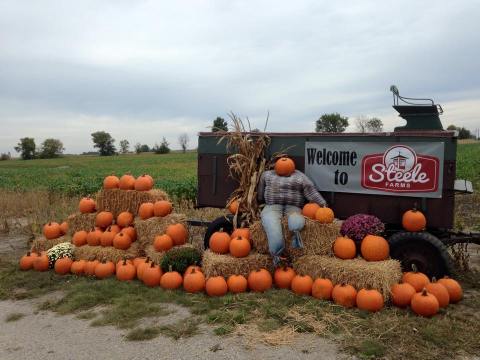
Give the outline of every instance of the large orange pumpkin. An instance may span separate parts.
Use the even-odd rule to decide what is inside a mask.
[[[73,261],[71,258],[67,257],[64,257],[57,259],[54,265],[54,269],[57,274],[64,275],[70,272]]]
[[[159,200],[154,203],[154,215],[158,217],[164,217],[168,215],[172,212],[172,205],[169,201],[163,200]]]
[[[92,246],[96,246],[100,245],[100,241],[102,233],[103,233],[101,230],[97,229],[93,229],[89,232],[88,233],[86,239],[88,245]]]
[[[229,252],[230,241],[231,241],[230,237],[228,233],[221,231],[219,231],[212,234],[209,240],[209,248],[214,252],[220,254],[225,254]]]
[[[114,176],[115,175],[110,175],[105,178],[103,184],[104,189],[115,189],[119,187],[119,181],[118,177]]]
[[[210,296],[224,296],[228,291],[228,286],[223,276],[216,276],[215,277],[211,277],[207,279],[205,287],[206,293]]]
[[[149,266],[145,267],[145,268],[142,275],[142,280],[144,284],[150,287],[152,287],[159,286],[161,277],[163,274],[161,268],[157,265],[156,265],[152,262]]]
[[[163,274],[160,281],[160,286],[165,289],[176,289],[182,286],[183,281],[183,277],[177,271],[173,271],[171,266],[170,265],[169,270],[169,271]]]
[[[142,203],[139,208],[138,213],[138,214],[142,220],[145,220],[154,216],[154,204],[152,203]]]
[[[292,279],[291,288],[294,293],[300,295],[310,295],[312,290],[313,281],[311,277],[308,275],[300,275],[298,274]]]
[[[320,207],[318,204],[314,203],[308,203],[303,206],[302,214],[306,217],[307,217],[311,219],[315,219],[315,216],[318,209],[320,209]]]
[[[361,289],[358,293],[356,299],[356,304],[359,309],[364,310],[371,312],[375,312],[381,310],[384,305],[384,299],[382,294],[378,291],[373,289],[371,290],[365,289]]]
[[[82,230],[80,230],[75,233],[72,238],[72,243],[76,246],[82,246],[87,244],[87,240],[88,234],[86,231]]]
[[[34,259],[33,264],[33,268],[37,271],[47,271],[49,268],[49,259],[46,253],[44,252],[42,253]]]
[[[391,289],[392,299],[393,304],[400,308],[404,308],[410,305],[412,297],[416,292],[415,288],[411,284],[407,283],[394,284]]]
[[[290,176],[295,170],[295,164],[292,159],[291,159],[287,157],[282,157],[275,162],[274,169],[277,175],[282,176]]]
[[[234,238],[240,236],[245,238],[249,240],[250,238],[250,232],[249,228],[238,228],[234,230],[231,235],[231,238]]]
[[[450,303],[456,303],[460,301],[463,297],[463,290],[460,284],[455,280],[448,277],[445,277],[439,280],[438,279],[438,283],[444,285],[446,288],[449,294]]]
[[[333,248],[333,249],[335,256],[341,259],[351,259],[355,258],[356,254],[356,247],[355,243],[352,239],[345,237],[336,237],[338,238],[334,241]]]
[[[434,276],[431,283],[426,284],[425,289],[430,293],[436,297],[438,301],[441,308],[447,307],[449,305],[450,299],[449,293],[446,287],[442,284],[437,282]]]
[[[148,257],[147,256],[144,260],[137,265],[137,278],[140,280],[142,280],[145,269],[151,265],[150,262],[150,258]]]
[[[265,269],[261,269],[250,272],[247,280],[248,282],[248,286],[252,291],[257,292],[263,292],[271,288],[272,284],[272,277],[270,273]]]
[[[116,224],[118,224],[121,228],[127,227],[133,224],[134,217],[133,214],[127,211],[123,211],[125,212],[121,212],[117,217]]]
[[[191,272],[185,275],[183,281],[183,287],[185,291],[191,293],[195,293],[203,291],[205,287],[205,283],[206,283],[204,274],[200,271],[196,271],[194,267]]]
[[[341,305],[348,308],[354,307],[356,304],[356,300],[357,292],[353,286],[345,284],[338,284],[334,286],[332,292],[332,296],[333,300],[336,304]]]
[[[163,234],[164,235],[159,235],[155,237],[153,245],[156,251],[158,252],[162,252],[167,251],[173,247],[173,241],[171,237],[169,235]]]
[[[70,269],[71,274],[80,275],[84,274],[87,261],[82,259],[74,261],[73,262]]]
[[[134,279],[136,275],[136,269],[132,262],[128,262],[125,258],[120,264],[117,264],[116,269],[116,278],[121,281],[129,281]]]
[[[235,293],[239,293],[244,292],[247,290],[248,284],[247,279],[242,275],[231,275],[227,280],[227,285],[230,292]]]
[[[406,211],[403,215],[402,218],[402,225],[407,231],[416,232],[424,230],[426,226],[426,219],[424,215],[421,211],[419,211],[414,208],[414,209]]]
[[[235,257],[240,258],[248,256],[250,252],[251,248],[250,241],[243,237],[239,236],[232,239],[231,240],[229,246],[229,250],[231,255]]]
[[[82,213],[91,213],[95,212],[96,205],[94,200],[88,197],[85,197],[81,199],[79,203],[79,211]]]
[[[111,212],[105,211],[100,211],[96,216],[96,226],[104,229],[111,225],[113,221],[113,215]]]
[[[326,300],[330,300],[332,298],[333,284],[331,280],[323,278],[316,278],[312,285],[312,296],[318,299]]]
[[[324,224],[329,224],[333,222],[334,218],[334,214],[333,210],[327,207],[320,207],[318,208],[315,214],[315,219],[321,223]]]
[[[421,290],[423,291],[417,293],[412,297],[411,304],[411,309],[417,314],[426,317],[430,317],[436,314],[439,310],[439,303],[436,297],[432,294],[428,293],[426,289]]]
[[[127,233],[121,232],[114,236],[112,243],[114,248],[122,250],[127,250],[131,245],[132,241],[130,237]]]
[[[172,238],[174,245],[181,245],[185,244],[187,240],[188,234],[187,230],[183,224],[179,223],[175,224],[173,224],[168,226],[166,230],[166,234]]]
[[[412,264],[413,271],[404,273],[402,277],[402,282],[407,283],[408,283],[413,286],[416,292],[420,292],[430,281],[428,277],[424,274],[420,272],[418,272],[416,266]]]
[[[26,255],[22,256],[19,262],[20,269],[23,270],[29,270],[33,268],[33,263],[35,259],[38,255],[29,251]]]
[[[115,271],[115,264],[112,262],[103,260],[103,261],[97,264],[94,271],[96,277],[100,279],[103,279],[114,275]]]
[[[368,261],[381,261],[386,260],[389,256],[389,245],[387,241],[383,237],[374,235],[368,235],[361,241],[361,253],[363,258]]]
[[[55,222],[50,222],[46,224],[45,224],[43,228],[43,233],[46,239],[53,239],[57,238],[61,236],[61,229],[59,224]]]
[[[277,287],[283,289],[290,289],[292,281],[296,274],[294,270],[290,267],[284,266],[286,267],[280,267],[275,270],[274,275],[274,282]]]
[[[123,190],[134,190],[135,182],[135,178],[130,174],[126,174],[122,176],[119,181],[119,188]]]
[[[140,191],[148,191],[152,189],[153,185],[153,180],[150,176],[143,174],[145,175],[142,175],[135,180],[134,186],[135,190]]]

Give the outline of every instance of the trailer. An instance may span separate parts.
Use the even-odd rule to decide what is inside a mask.
[[[397,87],[391,86],[394,102],[393,107],[406,122],[404,126],[396,127],[393,132],[367,133],[267,133],[271,140],[266,156],[287,150],[288,155],[294,160],[297,169],[305,173],[314,183],[338,218],[342,220],[359,213],[375,215],[385,223],[387,237],[391,250],[391,257],[400,260],[404,269],[410,269],[414,263],[419,270],[431,276],[442,276],[454,271],[447,246],[457,243],[468,242],[480,243],[480,234],[453,232],[455,194],[459,192],[468,193],[474,192],[469,181],[456,179],[457,132],[443,130],[439,116],[443,113],[441,106],[428,99],[415,99],[400,96]],[[238,185],[229,175],[227,160],[229,154],[224,143],[218,141],[224,134],[216,132],[203,132],[199,134],[198,157],[198,187],[197,206],[224,208],[228,199]],[[402,213],[416,206],[427,218],[427,230],[420,232],[406,232],[401,225]],[[206,247],[210,234],[222,227],[231,226],[232,218],[218,218],[209,225],[205,238]]]

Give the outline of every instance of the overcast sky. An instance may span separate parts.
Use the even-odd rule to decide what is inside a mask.
[[[207,130],[216,116],[226,117],[229,111],[251,118],[254,127],[262,128],[266,115],[270,110],[269,131],[312,131],[317,118],[323,113],[336,111],[353,119],[360,115],[381,117],[387,131],[401,123],[393,109],[389,85],[396,84],[403,95],[415,97],[431,97],[443,106],[445,113],[442,118],[444,126],[453,123],[474,130],[480,127],[480,5],[478,1],[196,1],[85,1],[0,1],[0,152],[12,151],[20,137],[33,136],[38,144],[48,137],[61,138],[68,154],[93,150],[90,134],[98,130],[109,131],[118,143],[121,139],[153,145],[165,136],[174,148],[178,148],[178,134],[189,133],[192,147],[196,146],[196,132]]]

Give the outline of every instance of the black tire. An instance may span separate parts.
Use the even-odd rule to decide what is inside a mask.
[[[209,248],[209,240],[211,236],[214,232],[218,231],[221,229],[226,232],[231,233],[233,232],[233,227],[234,229],[233,222],[233,215],[227,215],[218,218],[211,222],[206,231],[204,238],[204,248],[207,249]]]
[[[440,278],[446,275],[452,275],[453,269],[452,260],[445,245],[439,239],[427,232],[406,232],[402,231],[392,235],[389,240],[391,257],[400,261],[402,266],[403,271],[412,271],[412,264],[415,264],[419,272],[427,274],[430,278],[434,276]]]

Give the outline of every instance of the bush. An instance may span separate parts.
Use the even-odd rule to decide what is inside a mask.
[[[11,158],[11,157],[9,153],[2,153],[0,156],[0,161],[4,161],[12,159]]]
[[[201,254],[197,249],[185,247],[182,248],[178,247],[174,247],[166,253],[162,260],[161,265],[162,270],[165,272],[169,271],[170,265],[173,271],[176,271],[183,275],[188,266],[193,265],[198,265],[201,260]]]
[[[366,235],[380,235],[384,232],[385,228],[384,224],[376,217],[372,215],[362,214],[358,214],[350,217],[346,219],[343,223],[341,227],[340,232],[342,236],[346,236],[357,242],[361,242]]]

